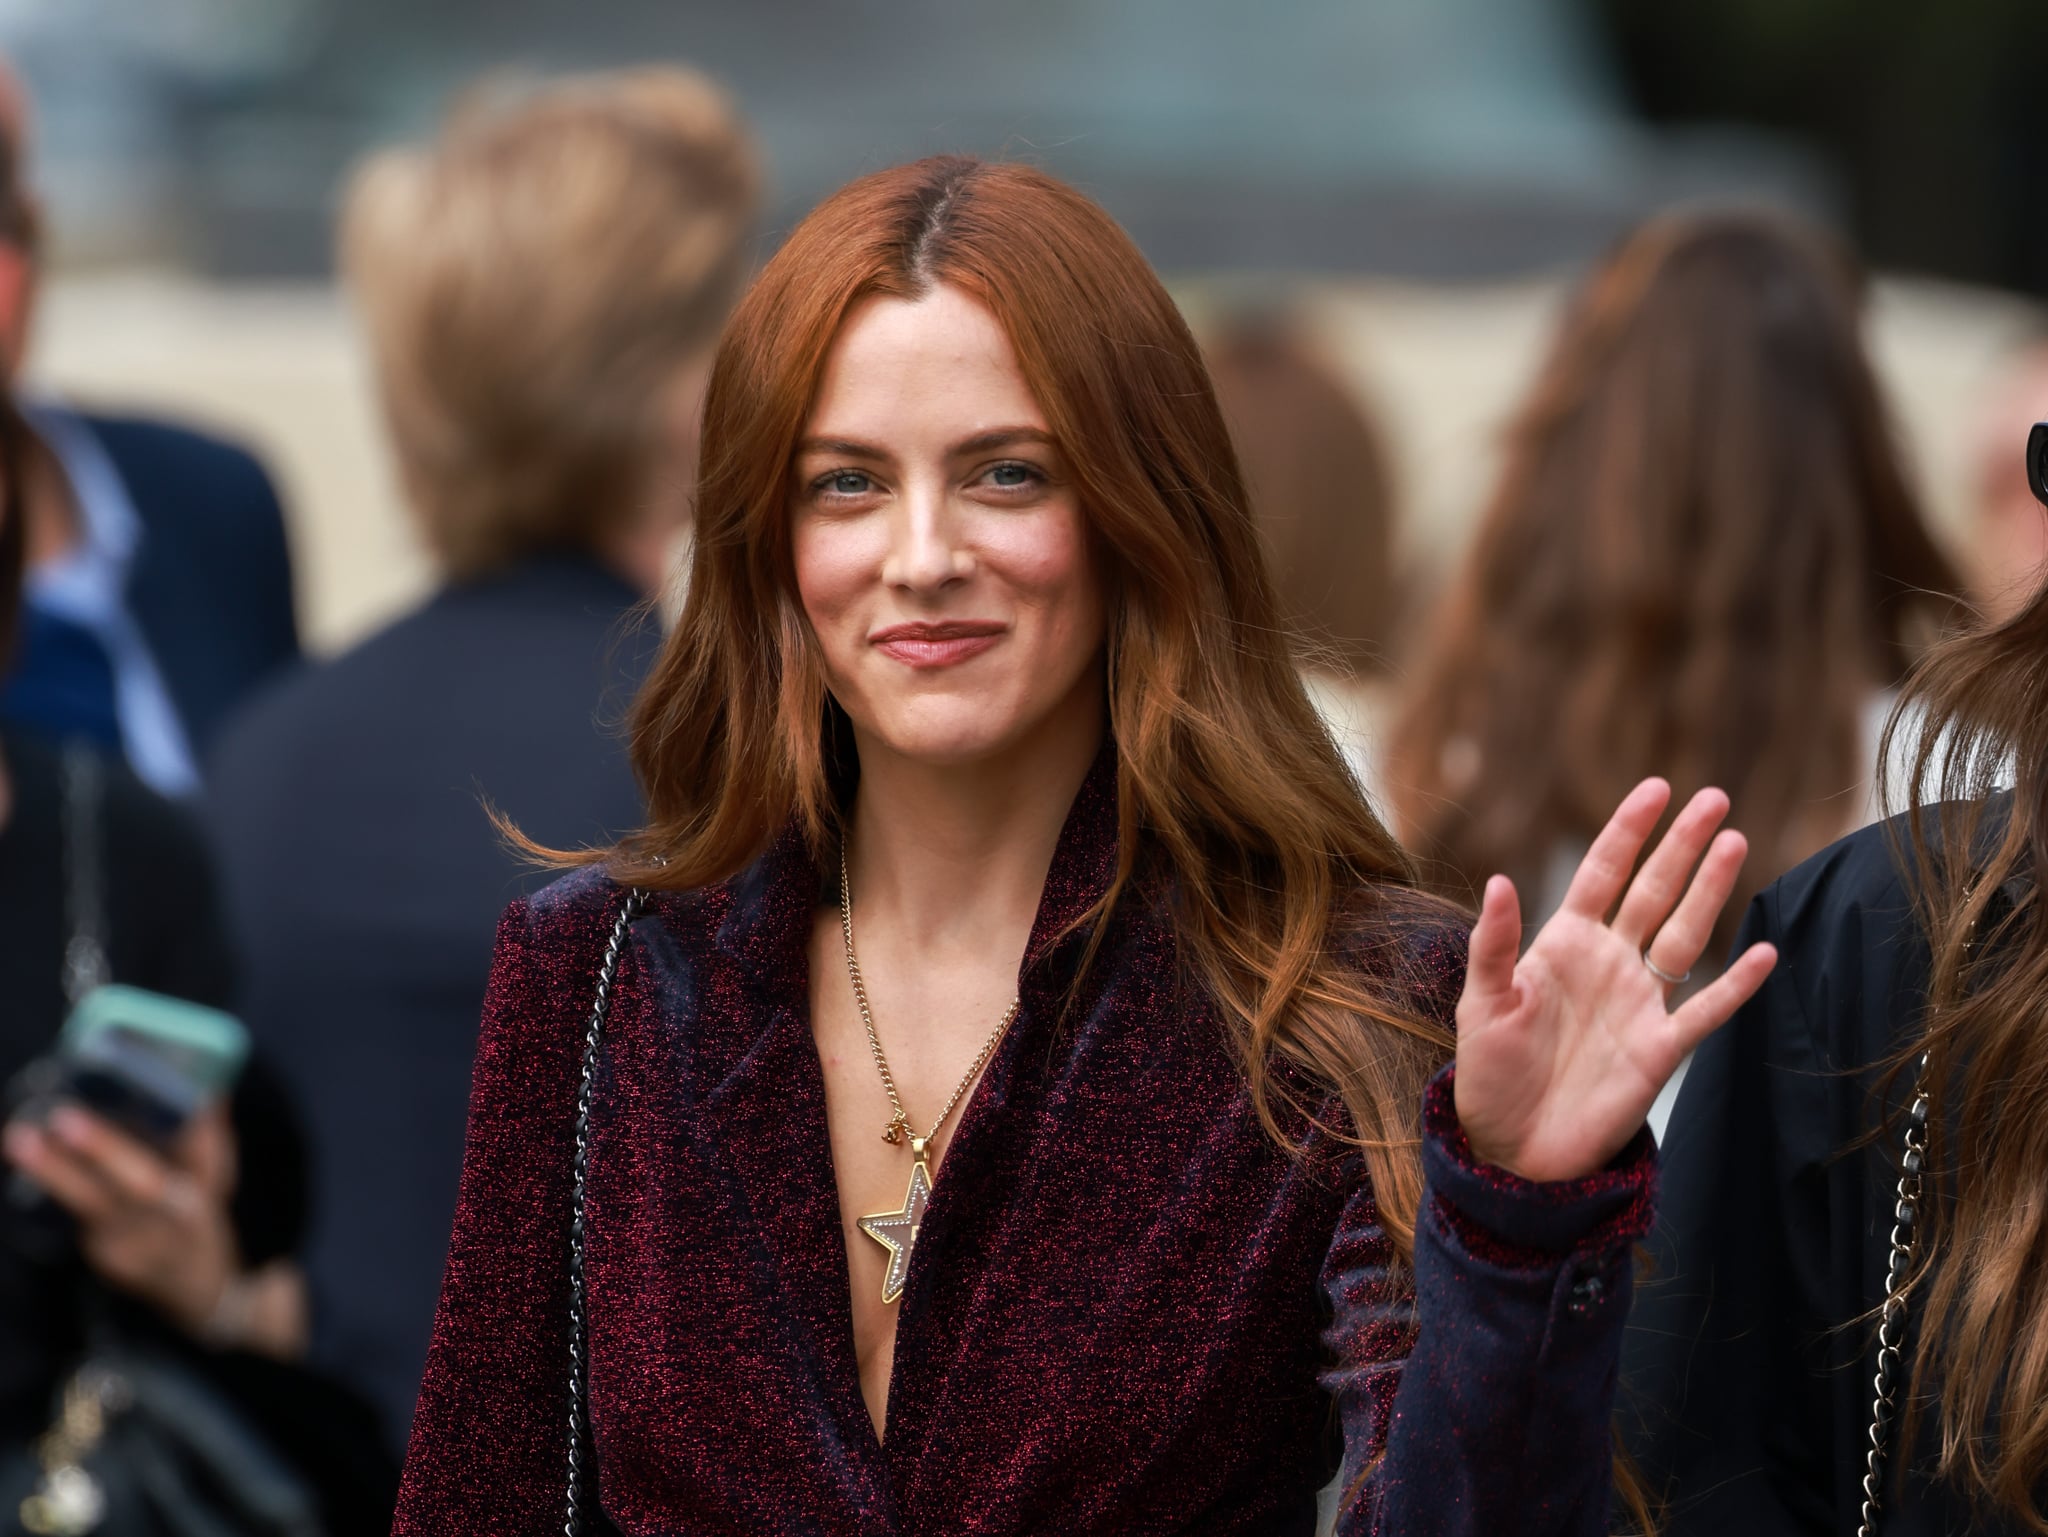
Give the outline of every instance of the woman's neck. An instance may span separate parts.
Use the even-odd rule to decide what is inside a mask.
[[[1036,734],[1033,741],[999,757],[963,765],[933,765],[861,743],[861,773],[848,852],[851,882],[865,923],[885,925],[911,943],[940,946],[1015,935],[1020,946],[1035,916],[1062,826],[1102,744],[1103,726],[1100,699],[1091,695],[1066,723]]]

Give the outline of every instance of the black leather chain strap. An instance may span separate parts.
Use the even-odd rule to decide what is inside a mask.
[[[590,1116],[594,1080],[612,989],[631,925],[645,903],[644,892],[629,888],[611,929],[597,977],[594,998],[584,1037],[575,1118],[571,1222],[570,1227],[569,1410],[564,1537],[580,1537],[584,1529],[584,1467],[588,1428],[588,1326],[585,1281],[585,1194],[589,1160]]]
[[[1905,1128],[1884,1301],[1880,1315],[1877,1362],[1862,1488],[1864,1495],[1858,1537],[1876,1537],[1886,1456],[1891,1428],[1895,1418],[1899,1371],[1908,1322],[1908,1299],[1904,1290],[1916,1247],[1916,1227],[1923,1188],[1927,1123],[1929,1111],[1928,1054],[1923,1052],[1917,1067],[1915,1089]]]

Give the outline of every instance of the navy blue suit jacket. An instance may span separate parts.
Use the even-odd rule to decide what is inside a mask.
[[[108,453],[136,508],[145,532],[130,577],[127,598],[201,763],[216,732],[236,706],[265,675],[299,655],[291,564],[280,501],[262,465],[245,449],[185,427],[148,419],[87,414],[84,419]]]
[[[485,811],[495,805],[533,838],[560,849],[609,840],[639,825],[641,805],[617,726],[657,638],[625,583],[583,559],[544,559],[446,591],[341,657],[297,671],[263,693],[223,737],[210,764],[204,807],[216,847],[231,937],[240,951],[241,1013],[306,1115],[314,1162],[314,1207],[306,1259],[316,1298],[315,1359],[376,1400],[395,1446],[403,1445],[429,1337],[456,1196],[472,1060],[498,916],[508,901],[547,879],[509,851]]]

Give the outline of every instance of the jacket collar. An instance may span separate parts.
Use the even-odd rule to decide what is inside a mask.
[[[873,1489],[885,1487],[884,1458],[869,1429],[854,1353],[845,1248],[829,1146],[823,1075],[808,1022],[808,939],[822,895],[819,871],[798,828],[790,826],[754,863],[711,896],[724,905],[710,942],[741,979],[750,1005],[714,1005],[702,990],[674,1002],[691,1014],[685,1053],[702,1099],[705,1168],[726,1182],[732,1211],[761,1239],[752,1260],[767,1266],[788,1313],[791,1345],[808,1362],[843,1437]],[[1063,826],[1027,946],[1019,983],[1028,1007],[1068,981],[1087,930],[1076,925],[1108,890],[1117,862],[1116,754],[1106,745],[1076,797]],[[972,1176],[972,1160],[956,1168],[984,1121],[1004,1114],[1000,1102],[1023,1036],[1013,1031],[962,1114],[940,1183],[943,1193]],[[907,1422],[891,1414],[891,1453]]]

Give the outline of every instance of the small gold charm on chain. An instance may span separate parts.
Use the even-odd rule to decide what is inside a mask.
[[[891,1145],[898,1145],[911,1131],[910,1123],[902,1110],[898,1108],[882,1135],[885,1142]]]

